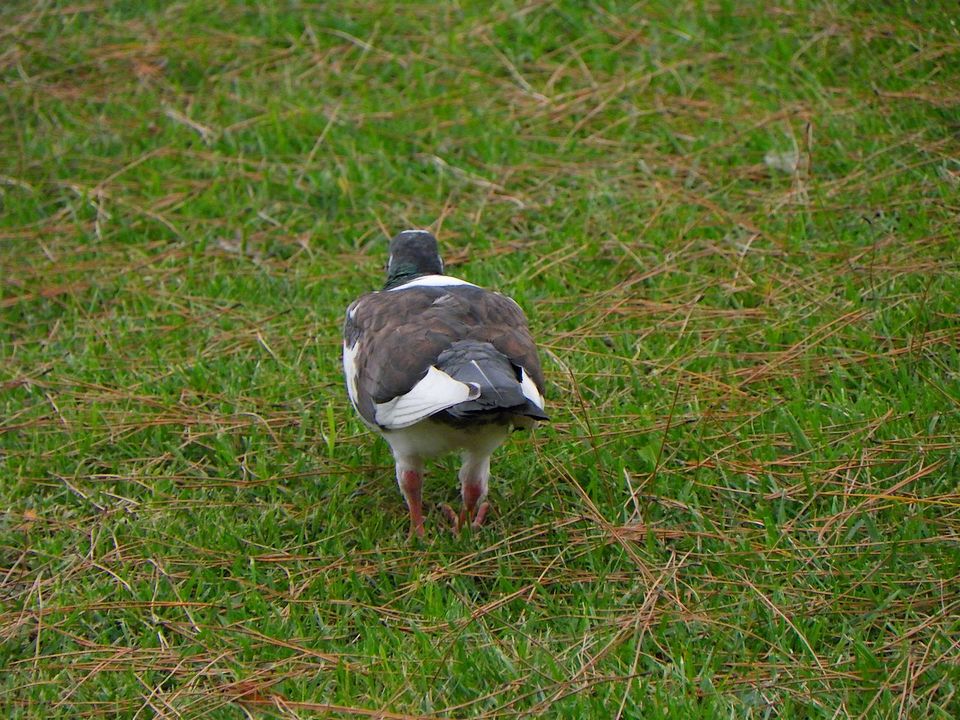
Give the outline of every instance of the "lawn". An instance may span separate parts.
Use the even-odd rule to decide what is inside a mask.
[[[672,1],[628,2],[177,2],[14,0],[0,10],[0,715],[12,718],[960,718],[960,32],[954,3]],[[437,505],[458,500],[455,457],[434,463],[426,479],[427,538],[412,542],[389,451],[350,410],[340,372],[340,324],[348,302],[383,283],[387,238],[411,226],[435,231],[451,273],[512,295],[527,311],[547,374],[549,425],[515,437],[494,457],[490,522],[480,533],[452,536]]]

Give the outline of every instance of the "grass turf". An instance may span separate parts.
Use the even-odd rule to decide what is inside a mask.
[[[10,2],[0,9],[0,204],[0,502],[0,706],[8,717],[295,717],[954,718],[960,715],[960,498],[957,480],[960,211],[960,42],[952,4],[653,2],[336,3],[66,2]],[[348,300],[382,282],[386,237],[407,226],[435,229],[453,274],[509,292],[528,310],[548,375],[551,425],[502,449],[494,459],[493,522],[476,536],[451,538],[434,509],[425,544],[411,544],[388,452],[349,411],[339,372],[339,323]],[[428,504],[456,501],[455,462],[436,463],[425,487]]]

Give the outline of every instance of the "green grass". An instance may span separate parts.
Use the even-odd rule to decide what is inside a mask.
[[[953,3],[511,2],[476,3],[68,2],[7,2],[0,11],[0,618],[0,709],[5,717],[957,718],[960,714],[960,421],[960,44]],[[427,480],[428,538],[411,544],[388,450],[350,411],[340,377],[339,324],[348,301],[381,284],[387,236],[406,227],[432,227],[455,275],[511,293],[526,309],[543,351],[552,424],[511,442],[494,457],[493,522],[474,537],[451,537],[435,505],[457,500],[455,460],[437,462]]]

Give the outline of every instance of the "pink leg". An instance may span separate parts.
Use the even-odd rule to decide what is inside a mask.
[[[462,493],[464,505],[460,515],[460,524],[461,528],[468,524],[475,529],[481,527],[489,508],[489,503],[485,501],[486,491],[486,482],[472,478],[462,482]]]
[[[463,504],[460,514],[455,513],[449,506],[443,506],[442,509],[453,525],[454,532],[459,532],[468,527],[475,529],[480,527],[484,521],[489,509],[489,504],[485,500],[487,493],[489,473],[489,455],[467,455],[459,474]]]
[[[411,524],[410,532],[420,537],[424,537],[424,519],[422,501],[422,483],[423,475],[422,471],[407,469],[398,472],[398,482],[409,509]]]

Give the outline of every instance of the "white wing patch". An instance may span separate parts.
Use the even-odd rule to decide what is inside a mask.
[[[533,381],[523,368],[521,368],[521,393],[542,410],[544,406],[544,400],[538,389]]]
[[[431,304],[435,306],[442,305],[446,305],[454,302],[456,298],[452,295],[448,293],[445,293],[434,300]]]
[[[375,405],[375,418],[378,425],[391,429],[399,429],[408,427],[440,411],[464,401],[476,399],[480,393],[479,387],[474,384],[461,383],[435,367],[431,366],[424,377],[410,391],[387,402]]]
[[[347,313],[350,320],[353,321],[359,308],[361,304],[361,300],[357,300],[352,303],[349,307]]]
[[[358,354],[360,344],[358,340],[351,349],[345,341],[343,345],[343,362],[344,374],[347,386],[348,394],[354,407],[359,407],[358,402],[358,373],[356,365],[356,358]]]
[[[423,275],[404,284],[390,289],[386,292],[394,292],[414,287],[438,287],[460,285],[478,287],[472,283],[454,277],[443,275]]]

